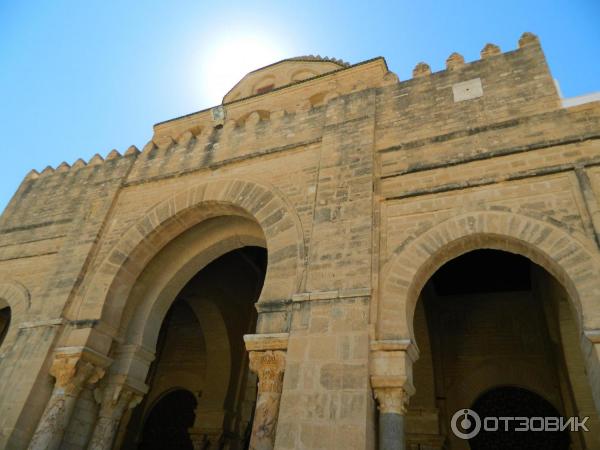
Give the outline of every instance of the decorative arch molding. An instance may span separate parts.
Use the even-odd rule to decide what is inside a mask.
[[[415,236],[407,239],[397,247],[383,275],[378,320],[378,339],[414,339],[413,322],[415,308],[422,288],[436,270],[448,261],[472,250],[484,248],[502,250],[523,255],[544,268],[558,280],[568,292],[580,331],[600,329],[600,318],[591,312],[600,293],[600,260],[594,249],[594,243],[583,236],[548,221],[520,213],[495,210],[481,210],[462,213],[437,224]]]
[[[27,288],[22,284],[13,280],[0,281],[0,308],[10,307],[11,314],[11,318],[8,330],[2,343],[0,343],[0,355],[4,354],[13,345],[17,335],[18,329],[18,325],[25,322],[27,310],[29,309],[31,302],[31,297]]]
[[[298,290],[302,281],[302,272],[305,251],[302,227],[294,208],[274,187],[248,180],[230,179],[219,179],[188,188],[154,206],[133,226],[129,228],[100,264],[85,291],[81,305],[76,315],[79,320],[100,320],[107,323],[118,321],[120,314],[108,316],[108,305],[125,303],[121,297],[127,293],[145,267],[160,250],[182,233],[208,219],[224,216],[237,216],[252,220],[259,225],[264,235],[268,254],[268,266],[264,284],[259,301],[263,303],[291,298]]]
[[[172,303],[188,282],[201,270],[213,261],[226,253],[245,246],[265,246],[265,239],[257,223],[244,218],[234,216],[213,218],[204,221],[173,239],[147,264],[142,273],[132,287],[125,286],[121,297],[114,298],[108,309],[108,317],[120,320],[119,335],[127,345],[140,345],[154,353],[160,327]],[[119,303],[119,298],[126,303]]]

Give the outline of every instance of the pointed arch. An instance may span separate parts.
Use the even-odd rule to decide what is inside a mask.
[[[407,340],[414,343],[413,318],[420,293],[427,280],[446,262],[472,250],[486,248],[506,251],[522,255],[542,267],[558,280],[566,290],[578,326],[580,345],[589,379],[593,380],[600,376],[600,356],[597,338],[600,333],[600,315],[594,312],[597,308],[597,300],[600,296],[600,259],[594,242],[551,218],[533,217],[522,212],[518,213],[498,210],[464,212],[433,226],[417,236],[410,237],[397,247],[384,272],[381,285],[377,325],[377,340]],[[594,383],[591,388],[596,408],[600,412],[600,388]]]
[[[77,316],[80,320],[100,320],[106,323],[118,323],[129,291],[150,260],[164,247],[177,236],[208,219],[225,216],[236,216],[248,219],[258,224],[263,232],[269,257],[266,278],[259,302],[267,302],[288,299],[300,288],[304,258],[304,238],[299,218],[294,209],[274,187],[247,180],[220,179],[189,188],[154,206],[129,229],[103,260],[86,289]]]
[[[502,250],[523,255],[544,268],[564,286],[568,293],[581,331],[600,329],[600,317],[592,313],[594,304],[600,293],[600,261],[593,242],[548,221],[523,214],[505,211],[488,210],[463,213],[435,225],[417,236],[409,238],[397,247],[384,272],[381,291],[378,324],[378,339],[414,339],[412,325],[415,308],[422,288],[437,269],[450,260],[470,251],[483,248]]]

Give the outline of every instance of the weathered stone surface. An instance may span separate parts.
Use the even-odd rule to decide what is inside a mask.
[[[505,53],[491,43],[482,48],[480,61],[468,63],[456,52],[447,59],[447,69],[433,74],[427,63],[416,64],[412,79],[399,81],[380,58],[353,65],[313,56],[287,60],[250,73],[227,94],[222,105],[158,124],[142,152],[132,145],[122,156],[118,151],[28,174],[0,218],[0,448],[106,448],[133,445],[126,429],[140,429],[150,409],[168,390],[184,385],[197,405],[189,439],[198,448],[242,448],[252,435],[251,449],[326,449],[425,448],[459,445],[447,434],[450,409],[470,406],[474,395],[499,384],[526,380],[533,391],[544,393],[564,413],[585,412],[596,425],[600,406],[600,309],[597,302],[600,289],[600,104],[595,101],[564,109],[536,36],[525,32],[516,50]],[[533,276],[532,295],[492,296],[477,304],[460,297],[440,308],[443,324],[427,316],[423,304],[435,297],[428,282],[439,267],[469,251],[485,248],[523,255],[547,274]],[[183,285],[225,254],[249,247],[267,248],[266,271],[250,255],[190,294]],[[177,297],[194,306],[193,313],[179,312],[170,338],[158,333]],[[84,348],[99,361],[62,359],[56,349]],[[570,438],[584,449],[600,445],[591,433]],[[144,394],[148,378],[153,385],[138,409],[127,409]],[[91,400],[91,385],[103,393],[99,406]],[[256,292],[256,297],[244,307],[241,292]],[[249,273],[265,282],[251,284]],[[175,345],[174,335],[188,344]],[[128,389],[115,389],[115,379]]]

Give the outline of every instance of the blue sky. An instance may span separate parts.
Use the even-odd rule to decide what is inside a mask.
[[[600,0],[482,2],[478,1],[305,1],[254,2],[250,1],[66,1],[0,1],[0,207],[1,211],[29,170],[92,157],[96,152],[105,155],[113,148],[123,151],[132,144],[142,148],[151,136],[154,123],[215,105],[231,85],[248,71],[284,57],[311,54],[336,57],[352,63],[382,55],[401,80],[410,78],[412,69],[419,60],[429,63],[434,71],[443,69],[447,56],[457,50],[469,61],[478,59],[479,51],[488,41],[500,45],[503,51],[515,49],[522,31],[531,31],[539,35],[553,75],[558,79],[565,98],[600,90]]]

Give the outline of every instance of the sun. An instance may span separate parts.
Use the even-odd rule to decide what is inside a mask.
[[[220,104],[224,95],[244,76],[249,72],[285,58],[291,56],[285,49],[285,45],[279,40],[258,35],[240,36],[225,39],[209,47],[202,57],[199,70],[200,74],[200,92],[203,101],[211,105]]]

